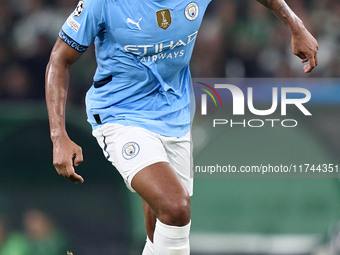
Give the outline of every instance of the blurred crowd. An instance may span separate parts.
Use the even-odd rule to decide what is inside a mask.
[[[304,77],[301,61],[291,53],[290,44],[290,34],[287,28],[270,12],[255,0],[213,0],[208,9],[199,34],[191,63],[192,75],[196,77]],[[45,68],[52,48],[62,25],[77,4],[77,0],[0,0],[0,100],[44,100],[44,82]],[[288,0],[286,1],[304,22],[306,26],[319,41],[319,67],[309,76],[316,77],[340,77],[339,59],[340,49],[340,2],[336,0]],[[94,58],[92,46],[72,69],[71,83],[69,95],[69,101],[74,104],[84,105],[84,95],[91,84],[92,78],[96,65]]]
[[[23,214],[21,226],[23,227],[18,229],[13,229],[10,225],[8,218],[0,215],[0,255],[55,255],[66,254],[67,248],[67,239],[58,229],[50,216],[44,212],[38,209],[29,209]]]

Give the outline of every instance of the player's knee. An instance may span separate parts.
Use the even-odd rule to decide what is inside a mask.
[[[190,215],[191,211],[190,206],[190,197],[188,194],[187,196],[183,196],[182,198],[174,200],[168,200],[168,201],[160,211],[159,218],[159,220],[165,224],[175,226],[183,226],[188,224],[190,220]]]

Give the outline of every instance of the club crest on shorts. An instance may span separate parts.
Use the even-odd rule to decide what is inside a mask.
[[[74,11],[73,16],[75,17],[79,17],[82,13],[84,9],[84,2],[85,1],[81,0],[78,2],[78,4],[75,10]]]
[[[199,8],[197,3],[193,2],[189,3],[185,9],[185,15],[187,19],[191,21],[195,20],[198,16],[199,12]]]
[[[158,26],[163,29],[166,30],[170,25],[172,21],[171,14],[169,9],[164,9],[156,12],[157,22]]]
[[[130,143],[125,144],[122,149],[122,154],[124,158],[128,160],[133,158],[138,155],[140,149],[138,144],[134,142],[128,142]]]

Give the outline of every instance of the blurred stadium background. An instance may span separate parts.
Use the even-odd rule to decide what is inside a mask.
[[[67,129],[71,138],[83,148],[85,162],[76,169],[86,179],[84,184],[76,185],[57,175],[52,165],[52,145],[50,141],[46,107],[44,101],[44,73],[50,52],[62,24],[77,4],[77,0],[0,0],[0,212],[0,255],[55,254],[66,254],[67,249],[73,251],[75,255],[140,254],[145,240],[144,224],[140,199],[126,189],[119,175],[105,159],[91,132],[91,128],[86,122],[84,106],[84,94],[91,84],[92,76],[96,66],[91,47],[72,68],[67,113]],[[252,85],[256,78],[271,78],[265,82],[270,88],[282,82],[288,87],[298,85],[312,91],[312,100],[307,106],[314,116],[306,118],[293,111],[293,117],[299,120],[299,126],[293,129],[273,128],[252,129],[248,128],[222,128],[211,130],[210,124],[198,115],[194,123],[193,136],[199,138],[194,151],[196,165],[221,164],[231,162],[249,165],[266,160],[278,165],[304,161],[339,164],[340,141],[339,137],[340,123],[339,115],[340,105],[340,59],[340,2],[336,0],[286,0],[319,42],[319,66],[309,76],[303,75],[301,61],[291,54],[289,32],[272,14],[254,0],[213,0],[208,9],[198,37],[191,65],[193,77],[247,78]],[[213,254],[340,254],[340,185],[338,179],[314,178],[264,179],[196,178],[194,194],[192,201],[192,255]],[[267,100],[259,97],[256,104],[266,106]]]

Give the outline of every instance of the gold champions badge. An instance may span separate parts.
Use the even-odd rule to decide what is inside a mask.
[[[172,20],[171,16],[170,11],[169,9],[164,9],[156,12],[157,22],[158,26],[163,29],[166,30],[171,24]]]

